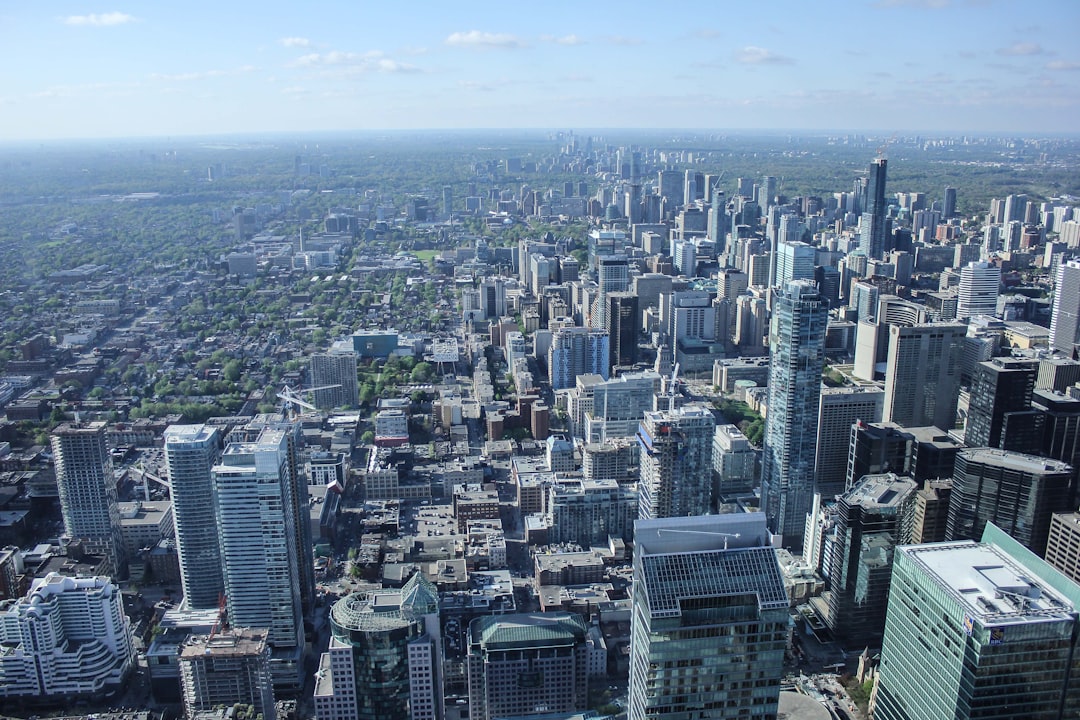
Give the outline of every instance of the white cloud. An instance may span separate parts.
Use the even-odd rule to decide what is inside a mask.
[[[279,40],[280,44],[288,48],[306,48],[311,46],[311,42],[308,38],[300,37],[284,37]]]
[[[1080,63],[1062,60],[1055,60],[1047,63],[1046,68],[1050,70],[1059,71],[1073,71],[1080,70]]]
[[[1025,56],[1040,55],[1045,53],[1044,49],[1038,43],[1020,42],[1004,48],[999,48],[996,53],[1003,56]]]
[[[582,38],[574,34],[562,36],[543,35],[539,38],[543,41],[566,46],[584,45],[587,42]]]
[[[63,19],[64,24],[75,26],[96,26],[98,27],[119,25],[137,21],[135,17],[125,13],[119,12],[110,12],[101,14],[76,15],[68,16]]]
[[[645,42],[639,38],[617,35],[612,36],[605,36],[604,41],[614,45],[625,46],[636,46],[641,45]]]
[[[737,51],[734,56],[735,61],[742,64],[755,65],[770,65],[793,64],[794,60],[789,57],[777,54],[767,49],[754,46],[747,46]]]
[[[302,56],[292,63],[292,67],[319,68],[340,68],[353,74],[367,72],[390,73],[418,73],[422,71],[419,67],[386,57],[384,52],[380,50],[371,50],[364,53],[357,53],[342,51],[333,51],[326,53],[313,53]]]
[[[454,32],[446,38],[445,43],[452,46],[463,47],[498,48],[517,48],[524,47],[524,43],[514,35],[502,33],[491,33],[474,30],[466,32]]]

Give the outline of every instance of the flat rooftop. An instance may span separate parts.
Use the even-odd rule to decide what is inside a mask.
[[[987,464],[1028,473],[1071,473],[1072,469],[1067,463],[1047,458],[991,448],[968,448],[960,451],[960,454],[968,460]]]
[[[1071,620],[1074,605],[994,545],[965,541],[901,547],[897,549],[926,571],[934,582],[948,591],[964,607],[967,614],[979,620],[984,626],[1011,625],[1053,620]]]
[[[884,508],[895,508],[906,498],[920,486],[915,481],[906,477],[901,477],[891,473],[885,473],[864,476],[843,498],[850,506],[859,506],[869,510]]]

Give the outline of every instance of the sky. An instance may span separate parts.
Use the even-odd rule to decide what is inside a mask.
[[[853,130],[1033,134],[1075,132],[1080,118],[1080,0],[712,0],[532,2],[343,0],[284,3],[242,0],[99,0],[76,2],[55,1],[0,3],[0,140],[24,140],[436,128],[655,128]]]

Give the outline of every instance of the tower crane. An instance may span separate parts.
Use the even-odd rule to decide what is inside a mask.
[[[330,384],[311,388],[299,389],[295,390],[286,386],[281,389],[277,394],[278,399],[282,401],[282,413],[289,417],[294,417],[298,407],[313,411],[318,411],[317,407],[303,399],[301,394],[316,391],[340,388],[341,384]]]

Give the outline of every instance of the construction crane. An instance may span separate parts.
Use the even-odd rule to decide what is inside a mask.
[[[289,417],[294,417],[298,407],[313,411],[319,411],[316,406],[306,401],[301,397],[301,393],[315,392],[316,391],[340,388],[341,384],[332,384],[310,388],[293,390],[287,386],[283,387],[277,394],[278,399],[282,401],[282,413]]]
[[[144,488],[144,497],[146,501],[150,501],[149,486],[147,479],[151,480],[167,488],[170,492],[170,497],[172,491],[170,482],[146,470],[141,463],[133,468],[138,471],[142,476]]]
[[[226,595],[222,592],[219,596],[219,602],[218,613],[207,639],[207,645],[220,630],[227,629],[226,614]]]

